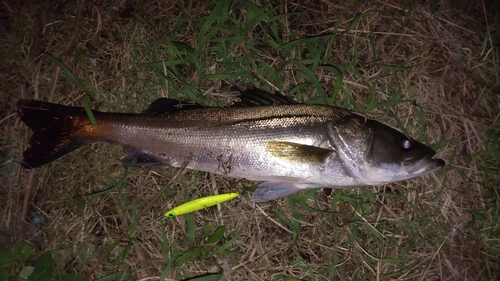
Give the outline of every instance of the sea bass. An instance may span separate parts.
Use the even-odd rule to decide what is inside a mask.
[[[413,178],[437,171],[446,163],[440,159],[433,159],[434,150],[397,130],[353,111],[335,106],[300,104],[280,94],[273,95],[257,89],[241,91],[241,101],[230,107],[203,107],[198,105],[178,107],[180,101],[163,98],[157,100],[142,114],[98,112],[87,113],[84,108],[68,106],[33,100],[19,100],[18,113],[21,119],[33,132],[27,148],[23,155],[22,166],[28,169],[35,168],[55,160],[83,145],[101,141],[121,144],[131,153],[121,161],[142,166],[161,166],[180,167],[188,157],[192,157],[186,168],[224,175],[230,177],[262,182],[252,197],[253,202],[264,202],[293,194],[303,189],[316,188],[342,188],[378,185]]]

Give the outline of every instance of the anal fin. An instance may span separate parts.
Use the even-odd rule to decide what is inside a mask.
[[[155,156],[153,155],[148,154],[144,152],[128,148],[126,149],[129,151],[129,155],[122,159],[121,162],[125,164],[131,165],[134,164],[138,166],[150,167],[159,166],[165,166],[165,164]]]

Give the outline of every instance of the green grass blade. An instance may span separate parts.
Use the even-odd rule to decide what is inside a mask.
[[[276,275],[275,278],[285,281],[304,281],[301,279],[299,279],[295,277],[283,275],[279,274],[280,275]]]
[[[349,235],[348,244],[352,246],[354,246],[354,243],[357,238],[358,237],[360,224],[356,223],[354,223],[352,227],[351,234]]]
[[[161,251],[164,258],[168,259],[171,252],[171,247],[164,228],[161,228],[161,235],[158,240],[159,240],[161,247]]]
[[[12,256],[10,257],[14,257],[22,261],[26,261],[27,260],[35,254],[35,248],[28,244],[24,242],[19,242],[13,245],[11,252],[12,252]],[[11,256],[9,255],[4,255],[7,256]]]
[[[384,238],[378,230],[376,229],[371,225],[367,223],[363,225],[365,226],[365,228],[375,237],[381,240]]]
[[[157,30],[155,28],[148,20],[138,13],[136,12],[132,12],[132,14],[138,21],[147,26],[155,31],[155,32],[153,33],[158,34]]]
[[[89,105],[89,102],[88,97],[84,96],[82,100],[83,106],[86,112],[86,113],[95,129],[98,130],[99,130],[97,121],[96,120],[94,115],[93,114],[92,110]]]
[[[394,65],[390,65],[378,63],[376,63],[374,64],[380,68],[388,70],[395,72],[402,71],[406,71],[410,70],[414,68],[414,66],[408,66]]]
[[[225,243],[219,248],[212,253],[212,255],[217,255],[221,254],[231,247],[238,239],[240,237],[241,233],[241,232],[237,233],[230,239],[230,240]]]
[[[61,69],[65,76],[69,78],[73,83],[81,88],[85,88],[81,82],[62,62],[50,54],[49,53],[45,53],[45,55],[49,60],[55,64]]]
[[[125,169],[121,178],[117,183],[110,187],[106,189],[88,194],[90,196],[101,196],[116,190],[120,188],[125,184],[129,174],[129,167],[131,167],[127,165],[126,164]],[[137,160],[135,158],[130,165],[133,166],[135,165]],[[89,176],[91,175],[89,174],[88,174]]]
[[[196,103],[202,105],[204,105],[204,101],[202,100],[203,96],[201,92],[190,84],[186,83],[182,83],[181,85],[181,89],[178,92],[183,94],[190,98],[191,99]]]
[[[176,260],[176,264],[179,266],[190,263],[197,259],[202,255],[204,248],[202,247],[194,247],[185,252],[179,256],[178,256]]]
[[[69,274],[61,277],[61,281],[86,281],[88,280],[79,275],[75,274]]]
[[[293,64],[299,67],[304,74],[308,77],[313,85],[314,85],[320,100],[323,104],[327,104],[328,100],[322,87],[318,79],[314,73],[305,65],[301,62],[297,60],[293,59],[290,60],[286,62],[285,62],[282,68],[283,70],[286,65]]]
[[[214,244],[216,243],[223,238],[224,233],[225,229],[226,228],[222,226],[218,228],[206,242],[206,244]]]
[[[298,222],[290,220],[290,219],[286,217],[283,213],[278,210],[275,210],[275,212],[278,218],[290,228],[292,232],[292,240],[289,247],[287,251],[288,251],[294,247],[298,239],[299,235],[299,227]]]
[[[225,21],[229,13],[230,1],[217,1],[214,7],[211,12],[205,20],[199,32],[196,48],[199,52],[203,46],[204,47],[211,37],[217,32],[217,28],[213,28],[213,25]]]
[[[48,281],[51,280],[55,269],[54,265],[55,263],[51,252],[49,251],[42,255],[35,263],[34,269],[32,273],[29,277],[28,280],[44,281]]]
[[[162,70],[166,67],[172,67],[178,65],[190,65],[190,61],[186,59],[173,59],[171,60],[161,61],[155,62],[143,63],[137,64],[138,67],[149,68],[157,69]]]
[[[196,232],[194,218],[193,214],[189,213],[184,216],[187,225],[188,239],[188,243],[189,247],[194,247]]]
[[[341,88],[342,88],[343,80],[343,76],[340,72],[336,77],[334,89],[332,95],[328,104],[330,105],[334,105]]]
[[[333,36],[331,35],[320,35],[322,36],[308,37],[300,38],[289,42],[278,49],[286,52],[290,52],[295,49],[299,47],[300,45],[310,43],[323,42]]]
[[[296,208],[296,202],[293,197],[288,196],[287,199],[291,213],[292,213],[292,217],[299,222],[305,222],[307,221],[305,217],[301,214],[300,214]]]
[[[360,13],[358,13],[350,22],[348,26],[345,31],[346,34],[352,30],[356,30],[358,25],[364,14],[364,12]]]
[[[215,274],[210,274],[198,277],[197,277],[186,279],[186,281],[220,281],[223,276],[222,275],[222,274],[217,273]]]
[[[96,281],[105,281],[118,280],[127,272],[126,270],[122,270],[105,276],[100,278],[96,279]]]

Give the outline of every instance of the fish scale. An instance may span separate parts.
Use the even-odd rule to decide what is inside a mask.
[[[92,112],[98,127],[93,126],[90,118],[83,108],[71,107],[38,101],[22,100],[18,103],[19,116],[34,132],[24,153],[23,167],[34,168],[55,160],[85,144],[100,141],[105,141],[125,146],[130,153],[122,162],[145,166],[163,166],[180,167],[189,156],[193,156],[186,168],[220,174],[230,177],[262,182],[252,197],[254,202],[264,202],[295,193],[306,188],[342,188],[381,184],[421,176],[438,170],[445,165],[442,159],[433,159],[435,151],[395,129],[352,111],[334,106],[299,104],[290,101],[287,105],[288,98],[278,98],[262,91],[256,92],[242,91],[240,106],[213,108],[205,108],[198,105],[178,109],[175,105],[183,103],[169,99],[160,99],[152,103],[149,111],[140,114]],[[258,105],[259,96],[275,104]]]
[[[265,145],[270,139],[313,146],[324,146],[327,140],[326,130],[322,130],[322,125],[327,118],[312,115],[304,116],[307,111],[320,111],[323,106],[306,106],[298,111],[302,116],[289,116],[290,108],[275,111],[285,114],[273,114],[284,117],[275,117],[269,118],[267,113],[266,119],[258,119],[247,109],[234,108],[238,114],[229,113],[216,118],[219,123],[204,127],[192,122],[203,116],[208,118],[200,118],[207,120],[213,111],[208,112],[203,111],[184,116],[163,116],[177,113],[160,114],[144,117],[133,125],[129,119],[135,117],[130,115],[124,116],[115,115],[103,116],[95,115],[100,118],[99,127],[101,134],[107,135],[107,141],[120,144],[135,149],[140,149],[142,153],[152,155],[164,165],[179,167],[189,154],[193,152],[194,156],[187,168],[223,174],[232,177],[256,180],[266,180],[276,178],[286,179],[290,178],[325,177],[326,173],[318,174],[313,171],[320,171],[317,167],[310,172],[310,165],[287,161],[277,157],[273,157],[266,149]],[[166,127],[166,122],[185,122],[189,118],[184,126]],[[245,111],[247,118],[237,117],[241,111]],[[354,185],[359,182],[346,181],[342,184]],[[263,108],[260,112],[270,112],[269,108]],[[300,133],[290,134],[290,129]],[[296,174],[299,169],[304,174]],[[142,125],[144,121],[149,126]],[[307,182],[311,180],[301,180]],[[265,174],[270,176],[261,176]]]

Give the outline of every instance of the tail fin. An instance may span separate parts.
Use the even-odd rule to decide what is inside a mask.
[[[18,113],[21,120],[34,131],[29,142],[28,147],[23,154],[23,158],[22,167],[29,169],[39,167],[57,159],[68,153],[73,151],[85,144],[95,142],[89,136],[88,132],[83,127],[88,127],[90,121],[83,108],[66,106],[45,102],[33,100],[20,100],[18,103]]]

